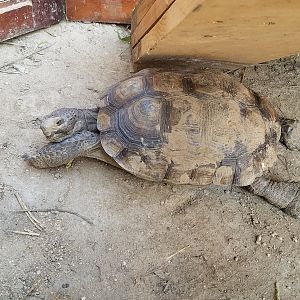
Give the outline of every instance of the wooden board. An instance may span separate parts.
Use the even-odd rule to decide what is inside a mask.
[[[285,1],[281,0],[270,0],[266,1],[256,0],[233,0],[229,1],[219,0],[176,0],[158,21],[133,49],[133,59],[135,63],[155,58],[168,57],[197,57],[208,59],[246,63],[258,63],[294,54],[300,52],[300,0]]]
[[[58,22],[63,19],[63,4],[62,0],[9,0],[4,2],[0,2],[0,41],[1,41],[35,30],[45,27],[49,26]]]
[[[132,35],[131,41],[133,48],[147,32],[149,32],[154,25],[171,5],[175,0],[157,0],[155,1],[151,1],[152,5],[145,14],[140,21],[136,27],[133,26],[135,29]]]
[[[137,26],[148,11],[152,5],[155,1],[156,0],[138,0],[132,13],[131,26],[134,28],[138,27]]]
[[[117,23],[130,24],[131,20],[131,16],[136,0],[66,0],[66,12],[68,20],[77,21],[105,22],[110,23]]]

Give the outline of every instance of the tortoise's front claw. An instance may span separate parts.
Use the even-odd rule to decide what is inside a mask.
[[[48,144],[44,146],[38,150],[32,155],[26,154],[22,157],[32,165],[37,168],[44,168],[57,167],[62,166],[67,164],[74,159],[78,157],[85,156],[97,149],[101,146],[100,141],[100,137],[99,133],[96,133],[87,131],[83,131],[72,136],[60,142],[52,143]]]
[[[300,197],[297,197],[293,202],[286,207],[283,211],[287,214],[297,219],[300,219]]]
[[[39,152],[38,152],[35,154],[31,155],[27,153],[26,153],[23,155],[22,156],[23,159],[31,165],[35,167],[36,168],[48,168],[49,166],[49,165],[45,163],[45,162],[42,158]]]
[[[288,149],[292,151],[296,150],[300,151],[300,124],[298,120],[296,119],[289,119],[283,118],[280,120],[281,128],[281,135],[280,142],[285,145]]]

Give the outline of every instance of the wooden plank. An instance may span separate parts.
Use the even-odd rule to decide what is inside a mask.
[[[298,53],[300,49],[300,37],[299,33],[300,23],[300,0],[295,0],[284,1],[280,0],[270,0],[266,1],[254,0],[245,1],[239,0],[224,1],[220,0],[210,0],[202,1],[202,5],[191,10],[182,17],[180,9],[186,10],[190,3],[195,1],[176,0],[167,12],[133,49],[133,59],[135,63],[142,60],[170,56],[184,57],[185,56],[227,61],[232,61],[244,63],[258,63]],[[180,21],[174,22],[178,17]]]
[[[9,0],[4,2],[0,2],[0,41],[2,41],[20,35],[27,33],[34,30],[46,27],[58,22],[63,19],[63,0]]]
[[[132,17],[131,24],[132,28],[136,28],[142,19],[148,11],[155,1],[156,0],[138,0],[136,4],[134,9],[132,13]]]
[[[153,4],[149,9],[140,22],[138,26],[134,27],[132,26],[132,35],[131,42],[133,48],[147,32],[149,32],[154,25],[171,5],[176,0],[156,0]]]
[[[117,23],[130,24],[131,20],[131,16],[136,0],[66,0],[66,11],[68,20],[77,21],[105,22],[110,23]]]
[[[167,35],[182,22],[184,21],[186,17],[199,7],[205,0],[176,0],[170,7],[166,12],[147,34],[143,37],[139,43],[134,47],[132,52],[133,58],[134,63],[138,62],[142,56],[145,57],[150,55],[150,51],[152,52],[161,41],[166,38]],[[172,55],[172,48],[169,48],[170,57]]]

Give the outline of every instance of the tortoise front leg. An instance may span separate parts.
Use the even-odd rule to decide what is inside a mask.
[[[78,157],[82,157],[87,156],[92,153],[98,150],[102,149],[100,138],[100,134],[98,133],[86,131],[82,131],[60,142],[55,143],[51,143],[45,146],[38,150],[35,154],[29,155],[25,154],[23,158],[36,168],[43,168],[56,167],[67,164],[69,162]]]
[[[286,213],[296,218],[300,218],[300,187],[299,183],[293,182],[277,182],[272,180],[265,177],[260,177],[255,180],[250,187],[253,193],[257,195],[262,197],[270,203],[284,211]]]

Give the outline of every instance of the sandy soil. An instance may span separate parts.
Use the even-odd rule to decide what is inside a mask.
[[[10,67],[1,69],[0,78],[1,107],[0,112],[0,242],[0,299],[171,299],[201,299],[205,300],[226,299],[276,299],[275,282],[282,299],[300,299],[300,221],[296,221],[257,197],[239,188],[227,189],[212,187],[199,189],[189,186],[175,186],[146,182],[98,161],[85,159],[76,161],[73,167],[47,170],[37,170],[28,166],[21,157],[24,152],[32,151],[46,142],[38,127],[38,118],[59,107],[94,107],[97,103],[97,92],[128,76],[131,68],[129,46],[118,39],[117,31],[123,32],[124,28],[108,25],[72,23],[62,23],[57,26],[28,35],[0,45],[0,66],[15,60]],[[298,56],[283,60],[246,68],[243,79],[244,83],[269,98],[285,116],[300,118],[300,60]],[[290,180],[300,180],[300,154],[280,148],[280,159],[273,171],[276,176]],[[15,196],[17,192],[31,208],[61,208],[80,213],[93,222],[93,226],[79,217],[68,213],[34,213],[45,229],[39,232],[24,214],[15,212],[20,208]],[[11,231],[23,231],[27,229],[40,233],[37,237],[17,234]],[[25,57],[29,54],[45,47],[47,48],[31,56]],[[235,72],[235,76],[240,76],[241,70]]]

